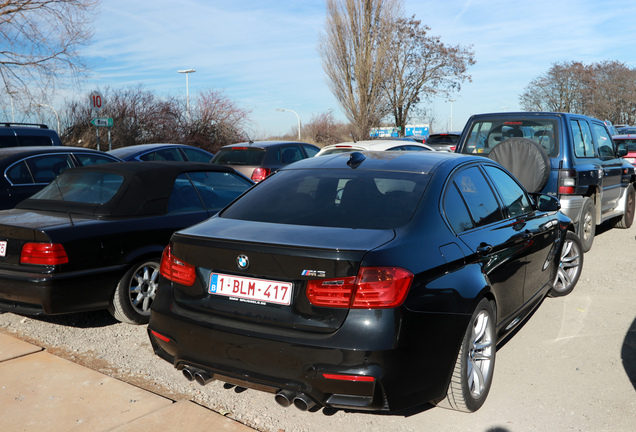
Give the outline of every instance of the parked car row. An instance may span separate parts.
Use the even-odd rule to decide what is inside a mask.
[[[608,172],[618,176],[611,193],[582,179],[583,165],[563,166],[553,173],[550,166],[566,156],[594,159],[592,155],[576,153],[576,140],[563,138],[565,131],[589,128],[593,152],[610,143],[616,160],[622,153],[596,129],[596,121],[579,116],[527,115],[522,119],[500,115],[473,118],[459,138],[444,136],[458,151],[439,151],[431,145],[404,141],[343,143],[323,148],[300,142],[249,142],[225,146],[205,163],[164,161],[172,157],[187,161],[191,156],[182,145],[159,146],[113,151],[107,157],[138,160],[124,163],[79,163],[65,167],[49,184],[13,209],[0,211],[0,309],[32,315],[106,309],[118,320],[133,324],[148,323],[148,335],[156,354],[202,386],[215,379],[271,392],[278,404],[308,410],[318,407],[394,412],[428,403],[468,413],[480,409],[490,390],[498,345],[507,340],[546,298],[570,294],[581,275],[586,247],[577,234],[589,221],[560,212],[562,203],[576,195],[592,199],[598,215],[631,224],[634,172],[621,163],[620,176],[606,158]],[[32,177],[35,164],[25,159],[24,165]],[[521,165],[536,175],[527,176]]]

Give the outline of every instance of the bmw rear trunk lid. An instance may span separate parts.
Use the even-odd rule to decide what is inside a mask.
[[[348,308],[317,307],[310,303],[306,294],[307,282],[311,280],[341,278],[355,276],[367,252],[390,242],[395,236],[394,229],[375,230],[317,227],[241,221],[219,218],[214,218],[206,222],[176,233],[171,240],[171,252],[176,258],[194,266],[196,270],[196,280],[192,286],[174,284],[174,307],[184,316],[204,322],[232,325],[266,324],[274,328],[306,330],[317,332],[333,332],[341,326],[348,314]]]

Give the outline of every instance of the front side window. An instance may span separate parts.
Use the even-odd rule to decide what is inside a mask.
[[[612,159],[616,158],[616,154],[613,142],[605,127],[602,125],[594,123],[592,126],[595,141],[598,149],[598,153],[600,158],[605,160]]]
[[[496,167],[486,166],[485,169],[493,181],[497,188],[510,217],[517,217],[528,213],[534,210],[529,198],[522,188],[504,171]]]
[[[74,166],[69,154],[52,154],[50,155],[39,156],[26,159],[26,162],[33,176],[35,183],[44,184],[48,184],[63,171]]]

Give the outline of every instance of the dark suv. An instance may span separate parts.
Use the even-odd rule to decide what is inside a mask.
[[[597,225],[609,220],[617,227],[628,228],[632,225],[634,214],[634,166],[621,158],[628,152],[625,146],[615,144],[604,122],[587,116],[565,113],[528,112],[476,114],[467,121],[456,149],[458,153],[483,155],[495,160],[507,168],[531,192],[548,194],[557,197],[561,203],[561,211],[573,220],[585,252],[591,248]]]
[[[5,122],[0,124],[0,147],[44,146],[55,146],[62,145],[61,141],[56,131],[49,129],[45,124],[19,123],[13,123]]]

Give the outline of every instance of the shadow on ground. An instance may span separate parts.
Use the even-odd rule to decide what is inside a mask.
[[[39,316],[15,315],[23,316],[27,319],[32,319],[59,325],[80,328],[96,328],[105,327],[119,323],[108,311],[104,310],[58,315]]]
[[[636,389],[636,319],[635,319],[628,330],[624,340],[621,352],[621,357],[625,371],[635,389]]]

